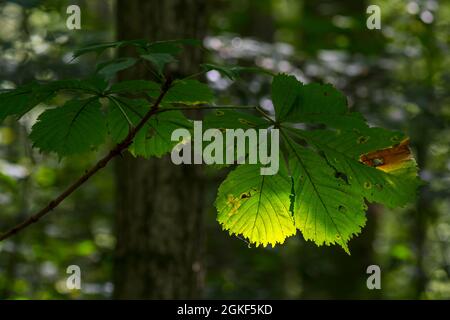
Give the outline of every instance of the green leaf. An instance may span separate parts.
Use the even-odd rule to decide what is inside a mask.
[[[276,118],[279,122],[302,123],[322,124],[339,129],[358,128],[360,129],[368,127],[362,115],[348,110],[346,98],[342,93],[329,84],[323,84],[313,83],[304,85],[293,76],[289,76],[284,74],[281,74],[274,77],[272,85],[272,98],[276,114]]]
[[[146,124],[136,135],[132,144],[129,148],[130,152],[135,156],[141,156],[147,158],[154,156],[159,157],[171,151],[174,146],[179,142],[170,140],[173,131],[178,128],[184,128],[191,129],[193,124],[179,111],[166,111],[153,116]],[[145,100],[135,99],[128,99],[120,98],[120,108],[114,104],[111,105],[108,115],[108,126],[110,134],[115,142],[121,142],[127,135],[130,127],[128,121],[129,119],[133,125],[137,125],[144,115],[148,112],[149,108],[148,104]]]
[[[145,54],[141,55],[142,58],[152,63],[156,70],[159,75],[162,75],[163,71],[164,68],[166,64],[176,61],[176,60],[171,54],[163,53],[147,53],[149,54]]]
[[[228,175],[219,188],[215,204],[218,211],[218,220],[222,227],[231,234],[242,235],[257,246],[262,245],[266,247],[269,243],[273,246],[278,243],[283,243],[286,238],[296,233],[294,221],[290,211],[291,181],[286,172],[285,168],[281,166],[279,174],[271,176],[260,175],[260,165],[240,165]]]
[[[126,46],[131,46],[136,48],[140,53],[154,52],[174,54],[178,54],[182,49],[182,45],[188,45],[197,46],[201,45],[201,41],[194,39],[184,39],[163,41],[159,41],[151,43],[146,40],[140,39],[135,40],[118,41],[102,43],[98,44],[94,44],[84,47],[74,51],[73,58],[74,59],[82,55],[93,52],[99,55],[108,49],[112,48],[114,49]]]
[[[294,190],[295,194],[294,209],[295,226],[302,232],[304,239],[313,241],[318,245],[339,243],[348,254],[349,252],[347,243],[353,235],[358,234],[366,221],[365,212],[366,208],[363,197],[356,193],[348,186],[335,176],[335,172],[322,157],[310,150],[297,145],[291,144],[289,164],[294,181]]]
[[[329,164],[345,182],[352,188],[353,192],[358,193],[369,201],[385,204],[390,207],[402,206],[414,199],[419,183],[416,164],[412,156],[407,155],[403,160],[397,163],[391,163],[386,171],[366,165],[360,161],[361,155],[395,146],[407,138],[403,134],[386,130],[381,128],[367,128],[363,130],[339,131],[320,130],[310,131],[295,130],[293,131],[318,150],[323,153]],[[389,159],[381,156],[377,159],[382,163],[388,164]]]
[[[129,45],[137,47],[144,47],[148,45],[148,41],[137,39],[139,40],[117,41],[97,44],[93,44],[79,49],[74,51],[73,58],[74,59],[82,55],[93,52],[97,53],[99,55],[105,51],[106,49],[113,48],[118,48],[120,47]]]
[[[271,124],[266,119],[253,115],[253,114],[224,109],[210,111],[205,117],[203,123],[203,130],[212,129],[218,129],[223,132],[227,129],[261,129],[268,128]],[[227,167],[232,164],[214,164],[213,167],[219,169]],[[249,145],[245,143],[245,154],[247,155],[249,151]],[[223,154],[225,155],[227,151],[227,145],[223,144]],[[209,144],[209,140],[204,142],[204,147]],[[234,150],[235,156],[237,160],[237,150]]]
[[[126,137],[130,129],[130,121],[133,126],[137,125],[149,109],[148,102],[142,99],[129,99],[121,97],[122,98],[118,98],[115,104],[113,100],[110,100],[107,116],[107,125],[109,133],[114,142],[119,143]]]
[[[358,113],[353,113],[348,110],[346,98],[342,93],[329,84],[310,83],[312,84],[302,85],[299,90],[296,104],[294,106],[286,116],[287,122],[320,123],[336,128],[363,128],[367,127],[364,118]]]
[[[113,84],[107,93],[131,93],[152,92],[158,92],[160,89],[160,85],[156,83],[151,81],[141,80],[127,80],[129,81],[124,81]]]
[[[86,152],[103,143],[106,132],[105,120],[100,110],[100,104],[98,100],[90,98],[85,100],[71,100],[61,107],[50,109],[42,113],[33,127],[30,136],[31,140],[34,142],[33,146],[38,148],[42,151],[51,151],[56,152],[59,156],[63,156]]]
[[[189,105],[204,104],[211,103],[214,98],[213,92],[207,85],[196,80],[180,80],[175,82],[169,90],[164,98],[163,102],[168,103],[177,103]],[[154,97],[159,96],[159,90],[152,93]]]
[[[169,111],[158,114],[150,119],[148,122],[148,126],[139,132],[136,136],[133,143],[129,149],[133,155],[148,158],[153,156],[160,157],[169,152],[178,144],[178,141],[171,141],[172,132],[176,129],[181,128],[192,129],[192,123],[179,111]]]
[[[55,81],[42,85],[46,90],[53,91],[69,90],[74,91],[79,91],[92,94],[100,94],[107,88],[108,84],[103,78],[99,77],[92,77],[85,79],[81,80],[77,79],[67,79]]]
[[[408,139],[402,134],[380,128],[370,128],[360,114],[349,112],[345,97],[330,85],[311,84],[303,85],[293,77],[285,75],[275,76],[272,87],[272,95],[278,124],[283,136],[293,183],[291,191],[287,185],[283,188],[274,187],[273,190],[283,190],[281,194],[293,194],[285,199],[293,215],[294,226],[301,231],[305,239],[313,241],[318,245],[327,245],[338,244],[349,254],[348,242],[355,235],[359,234],[366,221],[365,212],[367,208],[366,201],[382,203],[390,207],[403,205],[413,200],[418,186],[417,167],[408,147]],[[267,179],[288,178],[284,169],[274,176],[261,176],[258,171],[253,169],[249,175],[242,165],[230,175],[221,187],[216,202],[219,213],[219,222],[232,233],[242,234],[252,242],[267,244],[274,244],[283,237],[275,237],[270,240],[249,230],[248,217],[255,217],[264,200],[254,199],[252,192],[260,189],[251,189],[250,185],[261,183]],[[227,128],[258,128],[267,127],[268,123],[249,114],[244,117],[235,111],[220,111],[210,113],[206,118],[206,127]],[[333,129],[303,130],[292,127],[290,123],[322,124]],[[275,220],[277,209],[265,215],[271,220]],[[239,182],[245,187],[240,189]]]
[[[37,105],[50,99],[54,96],[54,92],[42,87],[35,83],[30,83],[32,84],[22,86],[14,90],[10,90],[6,92],[0,94],[0,122],[4,120],[8,116],[13,115],[21,117],[32,109]]]
[[[232,110],[221,109],[219,110],[215,110],[207,114],[204,120],[204,124],[203,125],[204,129],[212,128],[223,129],[234,129],[241,128],[246,129],[253,128],[257,129],[262,128],[267,128],[270,124],[268,121],[260,117],[258,117],[249,113],[239,112]]]
[[[181,39],[177,40],[159,41],[151,43],[146,49],[146,52],[163,53],[169,54],[171,55],[175,55],[179,54],[182,50],[184,45],[197,46],[201,46],[201,41],[196,39]]]
[[[276,115],[276,119],[279,121],[284,120],[298,98],[302,85],[294,76],[289,76],[284,74],[280,74],[273,78],[272,87],[272,101],[274,105]]]
[[[133,58],[120,58],[116,59],[97,64],[97,73],[98,73],[104,76],[108,79],[112,78],[117,72],[127,69],[135,65],[137,61],[137,59]]]
[[[233,81],[240,76],[241,73],[249,72],[250,73],[261,73],[270,75],[274,75],[271,71],[258,67],[253,67],[231,66],[225,66],[213,64],[202,64],[201,66],[208,71],[212,70],[216,70],[217,71],[228,78]]]
[[[13,90],[9,90],[0,94],[0,121],[3,121],[7,116],[12,115],[18,116],[19,118],[41,103],[48,101],[58,94],[58,91],[68,90],[71,91],[77,91],[78,95],[80,93],[100,95],[107,86],[107,82],[103,79],[95,77],[82,80],[72,79],[60,80],[42,84],[32,83],[25,85]]]
[[[99,44],[95,44],[91,45],[75,50],[73,54],[73,59],[74,59],[82,55],[93,52],[100,54],[107,49],[117,47],[123,42],[120,41],[116,41],[118,42],[111,42]]]

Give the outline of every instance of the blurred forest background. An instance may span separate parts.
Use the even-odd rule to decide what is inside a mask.
[[[256,65],[276,71],[293,74],[300,80],[332,83],[347,94],[350,107],[363,113],[371,124],[405,131],[411,138],[411,144],[425,182],[415,203],[395,210],[373,205],[369,207],[367,225],[360,236],[350,241],[351,257],[338,247],[317,247],[299,234],[276,248],[250,248],[244,241],[220,230],[213,204],[218,184],[227,172],[216,173],[192,167],[174,170],[167,159],[144,161],[124,157],[98,174],[46,218],[18,235],[0,243],[0,299],[185,298],[243,298],[304,299],[317,298],[450,299],[450,128],[450,1],[424,0],[388,0],[366,1],[334,0],[220,0],[216,1],[196,0],[84,0],[17,0],[0,2],[0,90],[36,80],[49,80],[82,77],[92,73],[98,60],[92,54],[71,62],[73,50],[87,44],[126,38],[150,38],[154,40],[189,37],[201,38],[207,50],[187,53],[183,64],[178,71],[182,74],[198,71],[197,62]],[[26,135],[36,118],[36,114],[17,121],[9,119],[0,125],[0,230],[4,231],[46,204],[107,150],[98,150],[86,155],[60,160],[54,155],[44,155],[33,150]],[[260,75],[248,75],[234,84],[211,70],[205,78],[216,91],[220,101],[225,103],[254,104],[270,109],[270,78]],[[66,287],[66,267],[76,264],[82,268],[82,290],[69,291]],[[382,290],[368,290],[366,268],[372,264],[380,265],[382,275]],[[366,29],[367,7],[372,3],[381,7],[382,30]],[[66,8],[77,3],[81,9],[81,30],[68,30]],[[122,78],[145,77],[145,73],[135,69],[132,74],[122,74]]]

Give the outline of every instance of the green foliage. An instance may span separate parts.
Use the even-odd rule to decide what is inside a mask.
[[[205,120],[205,128],[216,128],[220,129],[224,128],[235,129],[241,128],[245,129],[254,128],[266,128],[271,124],[266,119],[259,117],[249,113],[240,112],[229,110],[217,110],[206,115]]]
[[[202,64],[201,66],[207,71],[214,70],[218,71],[218,72],[227,77],[231,80],[233,81],[237,79],[243,73],[256,73],[265,74],[273,76],[274,75],[271,71],[258,67],[253,67],[231,66],[225,66],[213,64]]]
[[[230,231],[230,234],[240,234],[249,239],[257,245],[261,244],[265,246],[269,244],[283,243],[286,237],[296,234],[293,217],[290,211],[291,181],[284,166],[277,175],[269,176],[260,175],[260,166],[256,165],[241,165],[230,173],[225,181],[221,184],[216,201],[216,205],[218,212],[218,221],[222,224],[223,228]]]
[[[34,142],[33,146],[43,151],[53,151],[63,156],[86,152],[95,147],[103,143],[106,135],[106,124],[103,116],[100,110],[100,104],[97,99],[90,98],[85,100],[71,100],[61,107],[48,110],[42,113],[33,127],[30,136],[31,140]]]
[[[177,143],[176,141],[171,141],[171,135],[174,130],[178,128],[192,129],[192,123],[179,111],[169,111],[167,112],[161,113],[151,118],[148,122],[148,129],[140,131],[136,136],[133,144],[130,148],[130,151],[137,156],[142,156],[147,158],[153,156],[159,157],[171,151]]]
[[[151,43],[146,40],[139,40],[117,41],[99,44],[93,44],[79,49],[74,51],[73,57],[74,59],[88,53],[95,53],[99,55],[103,53],[106,49],[116,49],[122,47],[134,47],[138,52],[143,53],[166,53],[170,54],[175,55],[181,52],[182,46],[187,45],[198,46],[202,43],[198,40],[194,39],[182,39],[178,40],[160,41]]]
[[[116,59],[97,64],[97,72],[101,75],[105,76],[105,78],[111,78],[118,72],[129,68],[135,65],[137,61],[137,59],[133,58],[120,58]]]
[[[159,92],[159,85],[155,82],[143,80],[127,80],[129,81],[124,81],[113,84],[108,91],[108,93],[120,94],[129,93],[138,93]]]
[[[180,80],[175,82],[168,92],[164,98],[163,102],[168,103],[177,103],[189,105],[201,104],[205,104],[213,102],[214,97],[212,91],[207,85],[203,84],[196,80]]]
[[[171,54],[163,53],[148,53],[150,54],[145,54],[141,55],[142,58],[151,62],[154,66],[156,70],[159,75],[162,75],[162,72],[166,64],[176,61],[172,55]]]
[[[364,118],[358,113],[348,111],[345,95],[336,90],[329,84],[323,84],[313,83],[304,85],[296,80],[294,76],[280,75],[275,77],[272,86],[272,97],[278,121],[296,123],[320,123],[335,128],[367,128]]]
[[[349,254],[348,242],[352,237],[360,232],[366,221],[365,212],[367,208],[366,201],[382,203],[391,207],[405,204],[413,199],[419,183],[415,161],[408,155],[401,159],[393,159],[391,164],[388,156],[381,160],[387,162],[379,168],[365,164],[360,160],[363,155],[399,145],[405,138],[402,134],[379,128],[370,128],[360,114],[349,112],[343,95],[330,85],[309,84],[304,85],[291,76],[279,75],[274,78],[272,86],[272,98],[275,110],[276,125],[281,132],[285,144],[286,156],[289,160],[289,172],[293,182],[293,196],[289,197],[290,187],[271,186],[276,193],[284,194],[287,201],[285,206],[292,208],[293,225],[302,232],[304,239],[313,241],[318,245],[338,244]],[[275,201],[272,197],[263,193],[263,189],[248,185],[242,189],[238,188],[243,184],[235,177],[244,175],[241,171],[240,166],[226,178],[219,190],[216,204],[219,214],[219,222],[232,233],[239,233],[258,245],[277,244],[293,233],[286,223],[277,223],[290,232],[282,232],[257,219],[250,219],[249,206],[254,205],[252,213],[258,215],[259,206],[254,204],[255,199],[261,199],[257,203],[265,208]],[[317,124],[327,125],[328,129],[304,130],[294,128],[296,123]],[[242,117],[227,115],[223,123],[229,128],[235,128]],[[263,211],[268,222],[276,219],[279,208]],[[267,178],[256,177],[251,177],[252,183],[261,183]],[[286,174],[282,171],[276,175],[282,177]],[[257,166],[253,166],[253,171],[257,172]]]
[[[366,221],[366,202],[377,202],[391,207],[404,205],[413,199],[419,183],[415,161],[410,155],[407,145],[408,140],[403,134],[369,126],[361,114],[349,111],[345,97],[329,84],[302,84],[293,76],[282,74],[274,76],[272,84],[272,99],[275,111],[275,120],[258,108],[251,109],[258,113],[238,112],[231,106],[210,112],[205,118],[205,128],[232,129],[280,129],[282,140],[279,172],[272,176],[260,175],[260,165],[240,165],[231,172],[220,186],[216,201],[219,223],[232,234],[242,235],[252,243],[265,246],[280,243],[300,230],[306,240],[314,241],[318,245],[338,244],[349,254],[348,241],[360,232]],[[109,83],[116,73],[141,63],[150,63],[157,81],[164,80],[164,67],[175,60],[185,44],[198,45],[194,40],[181,40],[152,43],[142,40],[134,40],[95,45],[75,51],[75,57],[91,52],[100,53],[109,48],[134,47],[139,57],[125,57],[100,63],[97,67],[97,76],[83,80],[62,80],[44,84],[34,83],[0,94],[0,121],[11,115],[20,117],[41,103],[61,94],[69,97],[63,106],[46,110],[39,117],[30,134],[35,147],[46,152],[55,152],[61,157],[85,152],[103,144],[108,133],[113,143],[121,143],[149,111],[155,100],[162,92],[160,83],[144,80],[133,80]],[[192,129],[192,123],[181,111],[181,107],[194,110],[214,102],[214,94],[207,85],[196,80],[187,78],[175,80],[165,94],[157,111],[136,134],[128,149],[134,156],[160,157],[169,152],[178,143],[171,141],[171,133],[178,128]],[[204,70],[216,70],[234,81],[242,72],[268,72],[258,68],[230,67],[204,64]]]
[[[46,90],[38,90],[37,84],[33,83],[31,84],[23,86],[14,90],[8,91],[0,95],[0,121],[2,121],[8,116],[12,115],[20,117],[29,111],[35,106],[40,103],[50,99],[54,94],[54,92]]]
[[[290,153],[290,165],[294,182],[294,215],[295,225],[302,233],[305,239],[314,241],[317,245],[338,243],[349,253],[347,243],[353,234],[359,233],[366,220],[365,213],[366,208],[363,197],[353,191],[351,187],[335,176],[335,172],[321,156],[309,149],[292,143]]]
[[[138,132],[132,144],[129,148],[130,152],[134,155],[148,158],[153,156],[160,157],[171,150],[177,143],[170,140],[173,129],[182,128],[191,129],[192,126],[189,120],[178,110],[159,113],[148,121],[143,129]],[[124,98],[118,99],[114,99],[108,114],[108,126],[110,134],[114,141],[118,143],[122,141],[127,135],[131,124],[135,127],[149,109],[148,103],[144,100],[138,99],[133,100]]]

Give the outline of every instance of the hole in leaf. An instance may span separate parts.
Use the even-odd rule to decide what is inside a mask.
[[[244,199],[249,198],[251,197],[251,193],[249,192],[245,192],[247,193],[243,193],[240,195],[240,199]]]
[[[373,164],[373,166],[375,166],[376,167],[384,164],[384,159],[382,158],[376,158],[372,160]]]
[[[372,187],[372,186],[371,182],[367,181],[365,182],[364,183],[364,188],[369,189],[373,188]]]
[[[345,181],[346,184],[348,184],[348,179],[347,175],[341,172],[337,171],[336,173],[335,171],[335,177],[339,179],[343,179],[341,180]]]
[[[216,109],[215,114],[218,116],[223,116],[225,113],[223,111],[217,110]]]
[[[347,208],[345,206],[341,205],[339,205],[338,210],[343,213],[346,213],[347,212]]]
[[[366,143],[369,139],[371,137],[365,136],[360,136],[359,138],[358,136],[357,142],[358,144],[362,144]]]

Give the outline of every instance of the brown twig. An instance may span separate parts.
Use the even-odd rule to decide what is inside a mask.
[[[76,190],[85,182],[96,173],[108,164],[108,162],[130,146],[138,132],[153,115],[157,113],[160,104],[163,98],[169,89],[172,82],[170,78],[168,77],[162,87],[160,94],[150,109],[135,127],[131,127],[128,134],[124,140],[116,145],[108,154],[97,162],[93,167],[86,171],[83,175],[56,198],[49,202],[49,204],[38,212],[1,235],[0,236],[0,242],[16,234],[30,225],[36,222],[59,205],[64,200]]]

